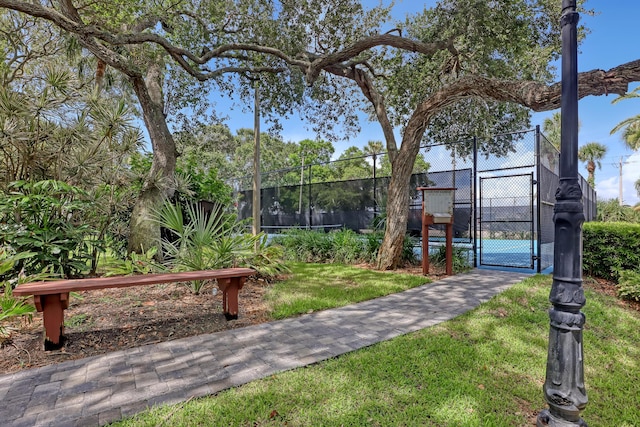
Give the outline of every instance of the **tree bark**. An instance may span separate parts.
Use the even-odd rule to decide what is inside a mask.
[[[589,161],[587,165],[588,176],[588,180],[589,184],[593,187],[595,186],[595,171],[596,167],[595,162],[591,161]]]
[[[392,174],[388,190],[388,194],[386,210],[386,226],[384,238],[377,257],[377,269],[386,270],[396,269],[400,264],[407,224],[409,207],[409,190],[410,180],[413,164],[410,160],[410,156],[406,151],[401,149],[396,157],[396,161],[392,163]]]
[[[156,62],[149,66],[146,80],[141,77],[132,77],[130,80],[142,108],[144,121],[149,133],[153,151],[153,158],[151,168],[132,211],[128,248],[130,252],[146,251],[153,246],[160,247],[160,226],[152,219],[153,211],[159,208],[165,199],[171,197],[174,192],[173,180],[175,171],[177,154],[173,138],[169,130],[165,119],[161,85],[162,80],[161,65]]]
[[[377,268],[381,270],[388,270],[395,269],[400,266],[409,213],[410,181],[414,164],[420,148],[420,142],[425,131],[429,118],[422,119],[414,114],[409,121],[405,130],[400,148],[392,161],[392,175],[388,189],[387,206],[386,210],[387,214],[385,235],[377,257]]]

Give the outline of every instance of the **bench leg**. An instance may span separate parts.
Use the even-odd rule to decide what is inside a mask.
[[[64,311],[68,306],[68,301],[69,293],[61,294],[45,295],[39,296],[36,306],[43,312],[44,329],[45,335],[44,346],[45,350],[53,350],[61,348],[64,343]]]
[[[244,278],[232,278],[228,279],[217,279],[219,289],[223,292],[223,312],[227,320],[238,319],[238,293],[244,284]]]

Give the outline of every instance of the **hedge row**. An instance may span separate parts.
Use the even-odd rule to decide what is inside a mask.
[[[592,276],[605,278],[618,282],[621,270],[640,271],[640,224],[616,222],[588,222],[583,225],[583,267],[586,273]]]

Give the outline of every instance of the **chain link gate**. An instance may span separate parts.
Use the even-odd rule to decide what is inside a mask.
[[[479,228],[478,236],[479,242],[479,264],[485,266],[507,267],[533,269],[535,262],[534,244],[535,240],[534,217],[534,187],[535,183],[533,172],[524,174],[484,177],[480,177],[480,195]]]

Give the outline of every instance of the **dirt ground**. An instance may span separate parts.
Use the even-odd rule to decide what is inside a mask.
[[[70,306],[65,312],[65,334],[68,338],[63,348],[56,351],[43,351],[42,336],[42,313],[35,313],[30,323],[25,320],[13,325],[16,329],[13,333],[11,339],[0,348],[0,374],[107,353],[118,350],[196,335],[243,327],[269,321],[268,308],[263,298],[269,284],[261,279],[249,279],[239,293],[239,319],[227,321],[222,312],[222,294],[213,283],[207,284],[200,295],[194,295],[185,285],[177,283],[79,292],[77,298],[72,295]]]
[[[68,339],[62,350],[44,352],[42,345],[42,322],[41,313],[36,313],[31,324],[25,321],[12,325],[16,328],[11,339],[0,348],[0,375],[26,369],[102,354],[118,350],[196,335],[243,327],[269,321],[269,308],[263,298],[270,284],[262,279],[249,279],[239,294],[239,319],[227,321],[222,313],[222,292],[214,292],[217,286],[208,284],[200,295],[193,295],[186,286],[179,284],[168,284],[109,289],[79,293],[78,297],[72,297],[70,306],[65,312],[65,333]],[[602,280],[585,279],[585,286],[610,295],[615,295],[615,284]],[[640,311],[640,303],[620,301],[620,304]],[[421,275],[421,268],[405,268],[399,272]],[[436,281],[443,273],[439,271],[432,271],[430,278]]]

